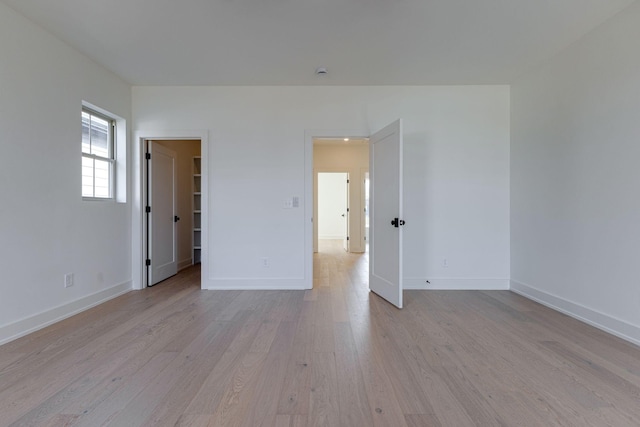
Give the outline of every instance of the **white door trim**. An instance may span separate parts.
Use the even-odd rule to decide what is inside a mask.
[[[305,170],[304,203],[305,239],[304,243],[305,265],[305,276],[306,289],[313,289],[313,282],[314,226],[313,221],[315,220],[314,205],[314,180],[313,157],[313,142],[314,138],[342,138],[346,137],[355,138],[369,138],[369,131],[361,129],[342,130],[305,130]]]
[[[364,168],[364,167],[360,169],[360,182],[361,188],[360,197],[361,201],[360,208],[360,217],[361,237],[362,241],[360,242],[363,248],[363,252],[367,252],[368,239],[365,239],[366,235],[366,217],[365,208],[368,209],[369,208],[366,204],[366,191],[365,184],[366,176],[369,172],[369,167]]]
[[[144,265],[146,258],[146,233],[144,209],[146,196],[145,178],[146,174],[145,149],[145,142],[149,140],[199,140],[201,144],[202,205],[201,225],[202,231],[201,235],[202,257],[201,288],[204,289],[203,284],[208,276],[208,213],[208,156],[209,150],[207,130],[190,130],[182,131],[160,130],[152,130],[148,131],[134,131],[134,137],[131,151],[132,161],[131,165],[132,177],[131,181],[132,207],[132,274],[133,290],[145,289],[147,281],[147,273]]]

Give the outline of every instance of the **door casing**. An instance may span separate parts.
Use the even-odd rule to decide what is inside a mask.
[[[201,169],[202,181],[201,188],[202,214],[201,233],[202,237],[201,288],[206,290],[206,281],[209,276],[208,249],[208,174],[209,140],[207,130],[176,131],[158,130],[152,131],[135,131],[132,147],[131,187],[132,221],[132,288],[138,290],[146,287],[147,279],[147,270],[145,266],[145,260],[147,259],[146,244],[147,239],[145,205],[147,199],[145,177],[147,172],[146,168],[145,151],[146,142],[150,140],[199,140],[201,144],[201,154],[202,162]]]

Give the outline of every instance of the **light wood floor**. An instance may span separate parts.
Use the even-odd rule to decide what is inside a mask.
[[[314,258],[315,284],[312,291],[199,291],[199,269],[192,268],[150,289],[130,293],[67,320],[0,347],[0,425],[33,426],[265,426],[269,427],[332,426],[636,426],[640,425],[640,349],[632,345],[509,292],[431,291],[405,291],[405,308],[399,311],[367,291],[367,257],[345,253],[334,245]]]

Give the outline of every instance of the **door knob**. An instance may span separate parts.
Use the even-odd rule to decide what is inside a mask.
[[[403,220],[399,220],[398,218],[394,218],[391,222],[391,225],[397,228],[400,226],[405,225],[405,221]]]
[[[174,216],[174,222],[178,222],[180,219],[180,217],[178,216]]]

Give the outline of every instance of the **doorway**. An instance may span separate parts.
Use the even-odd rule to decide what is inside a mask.
[[[352,213],[356,208],[360,215],[351,215],[351,221],[358,220],[358,226],[349,228],[350,248],[355,241],[353,233],[358,232],[358,242],[369,260],[369,289],[398,308],[402,308],[403,278],[403,265],[402,242],[403,229],[406,222],[403,218],[403,131],[402,120],[398,119],[369,136],[361,137],[367,144],[370,171],[364,168],[358,173],[351,174],[361,178],[356,181],[363,189],[357,192],[359,197],[350,196],[349,200]],[[320,140],[328,140],[327,145],[346,144],[343,148],[348,147],[351,139],[346,132],[334,132],[306,131],[305,168],[307,172],[305,190],[306,199],[304,211],[310,213],[310,222],[305,229],[305,275],[309,289],[313,288],[315,276],[314,265],[317,248],[317,200],[314,193],[316,186],[319,155],[318,151],[323,145]],[[330,156],[336,162],[344,161],[347,156],[341,155]],[[364,192],[367,186],[366,172],[369,172],[369,197]],[[370,227],[366,227],[366,217],[370,217]],[[368,199],[370,204],[365,210],[365,204]]]
[[[147,257],[150,261],[147,277],[147,286],[152,286],[194,264],[200,263],[201,217],[201,142],[196,140],[148,140],[146,149],[147,177],[147,205],[151,208],[146,212],[147,230]]]
[[[176,180],[177,178],[176,209],[174,216],[180,217],[178,221],[172,218],[176,227],[176,241],[175,258],[178,271],[202,260],[201,288],[206,289],[204,282],[208,274],[208,264],[206,258],[208,243],[206,232],[208,228],[207,213],[208,200],[207,189],[208,169],[207,165],[208,151],[208,132],[204,131],[181,132],[163,131],[155,132],[135,132],[135,144],[133,149],[132,186],[133,219],[132,230],[132,240],[133,257],[132,268],[134,289],[142,289],[149,286],[151,253],[147,242],[154,237],[151,228],[152,222],[147,219],[147,204],[149,200],[149,190],[147,178],[148,166],[146,157],[147,147],[150,141],[160,144],[173,145],[174,151],[178,152]]]
[[[320,251],[319,242],[325,240],[339,240],[344,251],[351,253],[366,253],[366,232],[363,213],[365,209],[364,203],[365,199],[364,195],[365,187],[363,179],[364,174],[368,172],[369,163],[368,138],[342,137],[338,138],[313,138],[313,216],[313,253]]]
[[[323,241],[330,240],[335,240],[340,242],[344,251],[349,252],[349,187],[350,181],[348,172],[318,172],[316,175],[317,187],[317,229],[318,251],[321,251]]]

